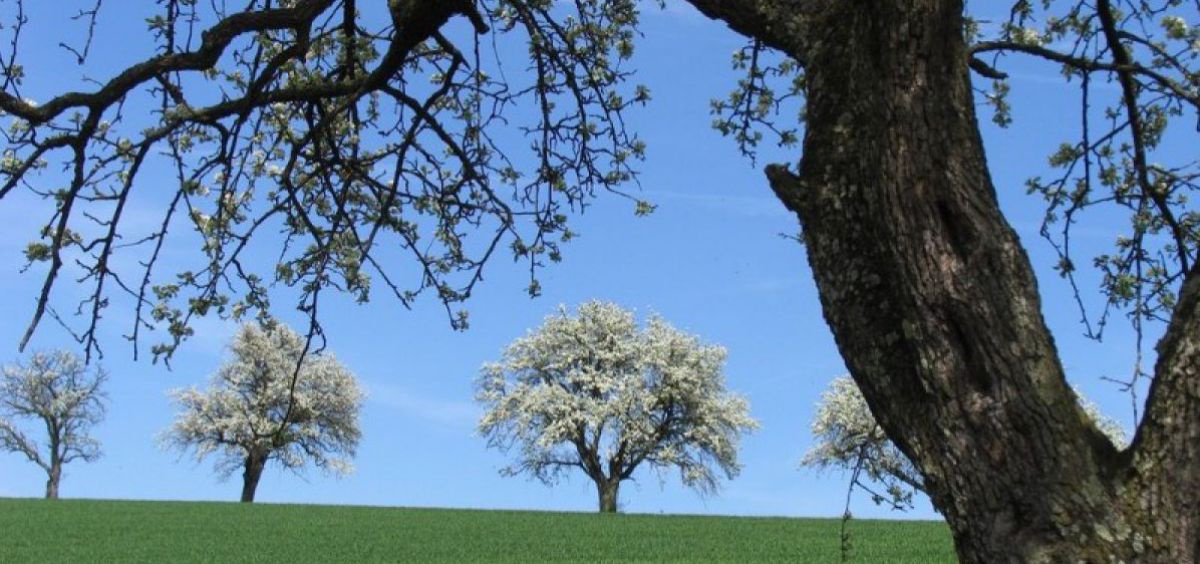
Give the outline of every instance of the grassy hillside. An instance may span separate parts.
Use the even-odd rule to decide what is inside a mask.
[[[606,562],[629,561],[656,562],[838,562],[839,524],[836,520],[765,518],[589,514],[287,505],[246,505],[223,503],[0,499],[0,561],[7,562],[356,562],[540,562],[551,561]],[[941,522],[852,521],[853,562],[954,562],[948,530]]]

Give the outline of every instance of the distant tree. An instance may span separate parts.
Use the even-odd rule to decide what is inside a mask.
[[[886,503],[896,509],[910,508],[914,492],[927,493],[923,478],[909,458],[905,456],[887,436],[874,417],[860,389],[847,374],[834,379],[822,395],[811,429],[818,442],[802,458],[801,465],[818,469],[835,468],[852,471],[852,487],[861,488],[870,495],[875,503]],[[1097,405],[1076,391],[1076,396],[1083,410],[1101,432],[1115,447],[1124,448],[1129,444],[1124,428],[1118,422],[1103,414]],[[872,485],[883,485],[880,490]]]
[[[662,471],[678,467],[683,483],[705,494],[716,491],[719,471],[731,480],[739,471],[737,452],[740,434],[757,428],[744,398],[726,392],[722,370],[726,355],[724,347],[702,344],[698,338],[679,331],[660,318],[651,316],[645,329],[639,330],[633,313],[610,303],[594,301],[581,305],[573,318],[564,309],[546,318],[542,326],[507,347],[500,362],[485,364],[477,381],[477,399],[486,409],[478,428],[491,447],[507,451],[516,445],[520,450],[517,462],[501,471],[506,475],[527,474],[550,485],[565,471],[578,467],[596,484],[601,512],[616,512],[620,482],[630,479],[637,468],[644,464]]]
[[[0,450],[21,453],[47,473],[45,498],[58,499],[63,465],[78,460],[89,462],[97,460],[101,454],[99,442],[88,434],[91,427],[100,422],[105,414],[104,395],[101,388],[108,375],[99,366],[91,370],[76,354],[67,351],[35,352],[26,364],[19,363],[4,367],[0,387]],[[46,442],[41,444],[19,429],[14,422],[18,419],[35,420],[44,426],[47,433]]]
[[[193,450],[198,461],[216,453],[218,471],[224,479],[240,468],[243,473],[242,502],[252,502],[263,471],[269,460],[297,472],[310,461],[319,468],[347,475],[361,434],[358,419],[363,396],[353,375],[329,353],[305,354],[306,339],[282,324],[266,326],[247,324],[240,329],[231,346],[234,357],[218,369],[206,391],[194,388],[171,391],[171,395],[181,409],[174,423],[163,435],[164,444],[184,451]]]

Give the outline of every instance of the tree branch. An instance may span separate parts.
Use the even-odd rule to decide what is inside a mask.
[[[160,55],[134,65],[119,74],[94,93],[71,92],[60,95],[38,107],[0,90],[0,109],[22,118],[36,125],[48,122],[72,107],[86,107],[95,112],[110,106],[138,85],[153,80],[165,73],[189,70],[203,70],[216,64],[225,50],[236,37],[246,33],[285,29],[296,29],[307,25],[323,11],[333,4],[335,0],[300,0],[294,8],[241,12],[227,17],[202,34],[202,43],[197,51]]]
[[[0,449],[23,454],[32,462],[45,470],[49,471],[49,464],[42,458],[37,444],[14,426],[13,423],[0,417]]]
[[[709,18],[724,22],[734,31],[744,36],[760,40],[766,45],[803,61],[801,46],[796,42],[805,35],[801,31],[804,21],[804,6],[812,1],[794,0],[788,2],[753,0],[686,0],[693,6]]]
[[[1159,210],[1162,218],[1168,225],[1175,240],[1177,257],[1182,271],[1188,271],[1190,262],[1188,254],[1187,236],[1165,198],[1150,182],[1141,112],[1138,105],[1139,86],[1134,79],[1130,69],[1132,62],[1129,52],[1121,41],[1109,0],[1097,0],[1097,10],[1107,42],[1117,68],[1116,72],[1121,85],[1124,103],[1131,130],[1135,167],[1138,183],[1144,196],[1150,198]]]

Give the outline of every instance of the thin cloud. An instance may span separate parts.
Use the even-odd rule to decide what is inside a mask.
[[[380,405],[435,424],[451,427],[473,427],[482,412],[478,407],[468,401],[448,400],[420,395],[402,387],[390,384],[374,383],[366,383],[368,402]]]
[[[204,353],[223,357],[239,326],[237,322],[210,315],[193,319],[191,323],[195,333],[189,340],[189,344],[200,349]]]

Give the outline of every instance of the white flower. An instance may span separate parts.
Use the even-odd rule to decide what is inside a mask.
[[[0,171],[12,174],[16,172],[22,165],[23,161],[16,156],[15,152],[11,150],[5,150],[2,158],[0,158]]]
[[[1039,31],[1033,28],[1027,27],[1023,27],[1013,30],[1012,35],[1012,40],[1017,43],[1025,45],[1036,46],[1042,46],[1047,42]]]

